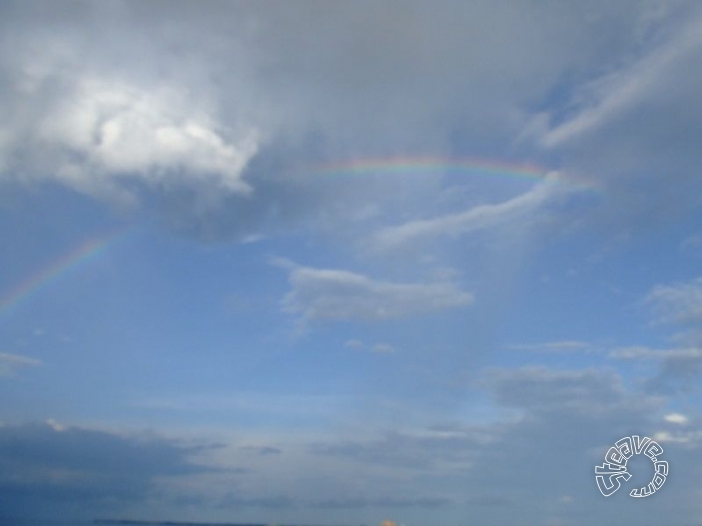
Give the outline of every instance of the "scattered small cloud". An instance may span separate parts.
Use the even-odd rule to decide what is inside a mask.
[[[678,413],[672,413],[665,415],[664,419],[668,422],[679,425],[686,425],[689,423],[689,419],[685,415]]]
[[[67,429],[65,425],[61,424],[54,419],[49,419],[45,422],[47,426],[48,426],[57,432],[62,432],[66,430]]]
[[[668,350],[655,349],[644,346],[623,346],[621,347],[615,347],[608,352],[608,357],[613,359],[626,360],[658,359],[665,357],[667,353],[672,352]]]
[[[314,268],[295,265],[290,269],[289,280],[292,289],[281,301],[284,312],[299,315],[302,322],[315,321],[380,321],[417,315],[435,311],[466,306],[473,302],[473,295],[461,289],[457,284],[448,282],[420,283],[404,283],[376,280],[364,275],[344,270]]]
[[[6,376],[15,374],[20,368],[35,367],[42,366],[43,362],[37,359],[24,356],[0,352],[0,375]]]
[[[377,343],[372,347],[372,351],[375,353],[391,353],[395,352],[395,348],[391,345],[384,343]]]
[[[702,254],[702,233],[698,233],[687,237],[681,242],[679,247],[681,251],[690,253],[695,254]]]
[[[590,343],[574,340],[562,340],[564,341],[559,341],[530,344],[512,344],[505,346],[506,349],[520,351],[543,352],[574,352],[590,350],[592,347]]]
[[[669,285],[656,285],[644,299],[644,304],[650,305],[657,317],[657,321],[661,323],[677,323],[687,325],[702,325],[702,276],[691,281]]]

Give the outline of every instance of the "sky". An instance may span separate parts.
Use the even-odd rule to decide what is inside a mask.
[[[0,7],[0,429],[0,521],[18,518],[118,518],[353,526],[391,520],[406,526],[651,524],[696,525],[702,509],[702,95],[702,5],[692,1],[317,2],[5,1]],[[649,483],[654,467],[646,458],[631,459],[632,479],[610,498],[599,493],[594,471],[617,440],[636,434],[659,442],[670,472],[662,489],[646,499],[630,498],[629,490]]]

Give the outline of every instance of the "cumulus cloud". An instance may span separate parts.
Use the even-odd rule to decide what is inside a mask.
[[[427,283],[400,283],[376,280],[364,275],[344,270],[316,268],[292,265],[290,269],[289,278],[291,289],[281,301],[284,312],[299,315],[302,321],[378,321],[400,318],[469,305],[473,300],[473,296],[454,283],[445,282]]]
[[[42,120],[37,131],[40,147],[55,148],[60,161],[53,174],[78,190],[101,191],[101,184],[112,188],[121,179],[137,179],[149,184],[208,183],[225,192],[248,193],[252,188],[242,180],[242,171],[258,148],[257,130],[245,130],[239,138],[224,139],[222,128],[204,109],[199,109],[196,100],[167,87],[144,88],[108,79],[83,79],[75,89],[73,97],[61,103]]]
[[[95,77],[81,79],[71,90],[71,95],[57,102],[38,119],[31,131],[30,143],[20,147],[39,149],[43,154],[36,156],[38,164],[30,160],[24,165],[18,165],[3,174],[5,178],[18,176],[27,179],[55,178],[76,190],[105,198],[130,199],[130,185],[141,183],[148,187],[184,185],[196,188],[209,186],[222,192],[249,193],[252,187],[242,180],[242,172],[258,148],[258,132],[254,129],[230,130],[218,122],[211,112],[193,97],[169,86],[141,86],[120,80]]]
[[[211,61],[204,58],[211,50],[209,38],[201,38],[196,52],[177,58],[171,34],[159,23],[132,24],[135,5],[117,4],[101,7],[78,3],[63,12],[48,10],[39,17],[24,18],[24,7],[10,3],[3,7],[3,45],[0,54],[0,72],[8,87],[0,101],[6,117],[0,127],[0,181],[57,181],[79,191],[105,199],[131,202],[142,194],[182,186],[207,194],[250,193],[252,187],[244,181],[241,174],[260,146],[259,128],[244,116],[248,111],[243,107],[235,117],[222,118],[221,100],[210,88]],[[53,21],[50,26],[42,25],[45,16]],[[15,16],[17,22],[8,26],[4,23]]]

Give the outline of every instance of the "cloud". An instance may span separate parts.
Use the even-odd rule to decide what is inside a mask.
[[[559,168],[567,172],[585,174],[599,186],[606,198],[600,201],[597,212],[589,215],[589,225],[610,237],[643,237],[650,234],[652,225],[665,225],[690,217],[700,206],[700,152],[695,140],[700,134],[702,99],[702,77],[693,66],[702,59],[702,12],[696,3],[684,1],[645,6],[616,2],[616,9],[630,9],[631,23],[614,45],[618,52],[600,56],[600,65],[589,62],[581,68],[565,71],[548,96],[535,106],[529,123],[523,127],[523,137],[531,137],[534,142],[524,142],[547,155],[557,155],[561,161]]]
[[[441,282],[424,284],[420,283],[399,283],[375,280],[364,275],[343,270],[323,269],[293,265],[290,270],[289,281],[292,289],[282,300],[283,311],[299,315],[302,321],[379,321],[407,317],[452,308],[462,307],[472,303],[473,298],[471,294],[462,290],[455,283]]]
[[[351,459],[356,462],[387,466],[397,469],[419,472],[454,473],[468,468],[475,462],[485,444],[490,443],[494,438],[495,430],[478,426],[465,426],[453,429],[449,432],[429,429],[418,432],[400,430],[387,432],[383,437],[361,440],[353,438],[335,442],[321,442],[310,445],[311,453],[317,454],[342,457]]]
[[[565,142],[575,141],[583,134],[590,133],[618,118],[623,113],[632,111],[644,104],[660,97],[662,89],[666,91],[670,85],[670,77],[678,73],[677,69],[689,58],[696,55],[702,45],[701,24],[699,18],[693,17],[681,28],[670,32],[673,36],[640,58],[613,72],[608,73],[580,87],[574,97],[574,104],[580,106],[572,117],[550,129],[540,139],[543,145],[550,148]]]
[[[612,350],[609,354],[611,358],[623,360],[649,360],[655,362],[657,370],[655,374],[646,380],[647,387],[656,392],[665,392],[669,394],[680,391],[688,391],[696,387],[696,380],[702,373],[702,349],[695,347],[664,349],[652,349],[645,347],[624,347]]]
[[[59,426],[48,424],[0,425],[0,508],[8,514],[26,515],[28,509],[38,516],[54,516],[58,513],[83,516],[98,512],[118,511],[129,503],[142,502],[148,498],[158,477],[179,477],[214,471],[214,468],[192,463],[190,457],[210,446],[185,446],[169,440],[152,437],[130,437],[76,427]]]
[[[372,346],[372,352],[377,353],[391,353],[395,352],[395,348],[391,345],[384,343],[378,343]]]
[[[622,347],[618,347],[613,349],[608,352],[608,356],[613,359],[632,360],[643,359],[660,358],[664,357],[670,350],[664,350],[654,349],[643,346],[626,346]]]
[[[559,195],[564,195],[564,188],[559,188],[558,175],[552,174],[549,179],[536,185],[528,191],[518,196],[496,204],[481,204],[462,212],[445,215],[431,219],[410,221],[401,225],[384,228],[373,237],[373,245],[381,249],[390,249],[414,242],[435,238],[456,237],[470,233],[493,228],[505,227],[519,230],[534,220],[533,214],[550,200]]]
[[[570,71],[579,80],[628,54],[628,40],[638,33],[645,9],[617,3],[599,5],[597,18],[581,5],[554,10],[548,6],[514,1],[498,5],[483,3],[437,8],[415,2],[399,5],[338,4],[322,11],[294,8],[284,4],[209,4],[202,6],[120,3],[105,5],[78,3],[63,11],[53,8],[40,14],[20,2],[2,5],[0,71],[5,88],[0,104],[5,119],[0,126],[0,177],[24,182],[55,181],[91,195],[129,201],[142,197],[145,206],[160,206],[175,229],[208,238],[261,236],[310,218],[309,224],[344,223],[399,199],[396,185],[364,180],[334,184],[332,189],[321,178],[302,178],[292,181],[288,170],[336,160],[404,155],[409,152],[450,157],[504,152],[529,123],[536,107],[546,103]],[[443,219],[456,233],[496,222],[500,211],[488,205],[470,216]],[[403,178],[403,201],[429,202],[443,187]],[[433,228],[417,224],[394,232],[401,237],[413,229]],[[387,223],[397,223],[407,206],[400,206]]]
[[[685,425],[689,423],[688,417],[679,413],[671,413],[664,416],[665,422],[668,422],[679,425]]]
[[[587,342],[571,340],[562,340],[564,341],[559,341],[531,344],[514,344],[508,345],[504,348],[511,350],[541,352],[575,352],[589,350],[592,346]]]
[[[29,357],[0,352],[0,375],[12,375],[19,369],[29,367],[37,367],[44,364],[39,360]]]
[[[220,192],[249,193],[252,187],[242,180],[242,172],[258,149],[258,134],[254,128],[241,131],[229,130],[216,121],[212,114],[192,97],[167,86],[142,86],[126,83],[118,79],[84,78],[74,88],[71,96],[59,102],[38,121],[32,134],[33,146],[45,152],[39,159],[50,155],[52,171],[41,170],[40,166],[18,166],[14,173],[25,178],[52,177],[79,191],[107,198],[129,198],[130,181],[153,187],[183,184],[197,188],[209,185]]]
[[[702,349],[680,349],[670,351],[664,354],[661,358],[659,364],[659,370],[656,376],[649,380],[648,384],[651,389],[662,390],[667,392],[680,390],[687,391],[697,388],[697,380],[702,373]]]
[[[661,284],[654,286],[641,303],[650,308],[656,324],[674,324],[682,327],[684,331],[674,334],[672,340],[678,345],[667,349],[655,349],[644,346],[635,346],[615,348],[608,353],[611,358],[626,360],[649,360],[655,362],[657,369],[656,374],[647,380],[647,386],[656,391],[669,393],[694,389],[696,384],[695,380],[702,374],[702,350],[699,346],[702,334],[702,278],[697,278],[690,281],[672,284]]]
[[[612,371],[602,371],[594,369],[574,370],[560,370],[541,367],[525,367],[516,370],[506,369],[497,369],[486,372],[482,382],[492,393],[498,403],[503,406],[527,409],[534,412],[567,411],[572,413],[587,412],[608,412],[626,402],[626,391],[618,374]]]
[[[358,350],[369,350],[374,353],[391,353],[395,352],[395,347],[389,344],[385,343],[377,343],[367,348],[363,342],[353,339],[345,342],[344,346],[349,349]]]
[[[268,446],[242,446],[238,448],[245,451],[252,452],[262,456],[271,455],[278,455],[283,452],[279,449],[274,447]]]
[[[314,444],[311,452],[322,457],[348,461],[371,472],[384,467],[400,481],[413,480],[421,488],[431,487],[433,495],[470,508],[473,522],[494,525],[508,523],[516,508],[526,524],[544,524],[557,508],[568,523],[582,525],[606,522],[613,510],[605,507],[594,481],[594,466],[601,463],[608,448],[619,438],[633,434],[652,437],[660,430],[661,412],[666,401],[628,385],[616,371],[595,369],[561,369],[525,367],[482,370],[478,384],[495,401],[493,419],[479,423],[455,423],[417,428],[394,429],[373,437],[348,437]],[[670,517],[669,522],[684,523],[689,512],[680,508],[695,492],[694,480],[702,459],[692,444],[694,430],[682,435],[671,433],[664,455],[681,479],[666,488],[669,501],[655,511],[657,518]],[[629,514],[643,520],[652,513],[652,509],[643,509],[624,494],[615,506],[625,508]],[[677,468],[685,458],[686,469]]]
[[[698,325],[702,324],[702,278],[697,278],[689,282],[670,285],[656,285],[644,299],[644,303],[650,305],[658,317],[658,321],[662,323],[673,323]]]

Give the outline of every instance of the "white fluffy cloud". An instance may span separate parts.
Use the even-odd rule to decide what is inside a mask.
[[[664,419],[668,422],[679,425],[685,425],[689,423],[689,418],[682,414],[678,413],[672,413],[665,415]]]
[[[473,295],[463,290],[456,284],[448,282],[422,283],[400,283],[376,280],[364,275],[343,270],[314,268],[294,265],[290,267],[289,281],[292,289],[282,300],[283,309],[287,312],[299,315],[304,321],[321,320],[333,321],[354,320],[376,321],[406,317],[438,310],[467,306],[473,301]]]
[[[57,168],[56,175],[78,189],[100,185],[101,179],[136,178],[150,183],[167,184],[170,179],[182,182],[188,179],[211,181],[224,191],[249,192],[251,187],[241,179],[242,171],[257,149],[258,139],[256,130],[246,130],[238,139],[225,140],[220,127],[207,112],[199,110],[194,100],[168,88],[142,88],[105,79],[86,79],[80,83],[71,99],[62,102],[42,120],[38,132],[41,142],[51,147],[58,147],[63,161]]]
[[[232,130],[218,122],[213,111],[182,90],[166,86],[141,86],[120,80],[120,78],[82,78],[69,88],[70,95],[59,100],[32,124],[29,142],[18,148],[41,151],[37,162],[31,160],[22,166],[6,166],[4,177],[20,176],[31,179],[54,178],[79,191],[109,198],[129,198],[129,184],[136,182],[152,187],[184,184],[194,187],[209,186],[220,192],[249,193],[252,187],[242,180],[242,172],[259,147],[259,133],[253,128]]]

